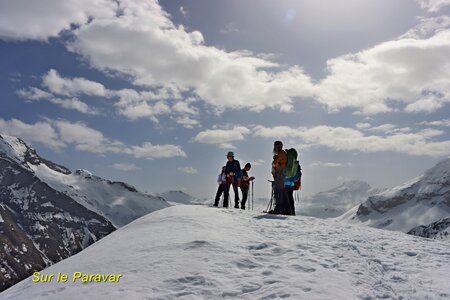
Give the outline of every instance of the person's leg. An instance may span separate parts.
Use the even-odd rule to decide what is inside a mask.
[[[248,194],[248,189],[244,189],[246,188],[242,189],[241,187],[242,194],[241,209],[245,209],[245,205],[247,200]]]
[[[294,192],[292,188],[288,188],[290,189],[287,189],[287,191],[289,203],[290,208],[292,216],[293,215],[295,215],[295,205],[294,201],[293,192]]]
[[[224,196],[223,207],[229,208],[228,207],[229,191],[230,183],[231,182],[228,182],[224,184]]]
[[[219,184],[217,192],[215,198],[214,206],[218,206],[220,199],[221,196],[224,190],[224,184]]]
[[[235,196],[235,204],[234,208],[239,208],[239,195],[238,191],[237,182],[233,181],[233,183],[232,183]]]

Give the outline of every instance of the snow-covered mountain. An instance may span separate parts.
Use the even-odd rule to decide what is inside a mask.
[[[47,161],[41,158],[21,140],[7,136],[0,136],[0,291],[25,278],[34,272],[70,256],[80,251],[84,248],[115,230],[114,226],[106,219],[98,214],[89,210],[66,195],[53,189],[35,175],[30,165],[45,163],[51,168],[63,173],[69,172],[65,168]]]
[[[143,215],[170,206],[164,199],[141,193],[131,186],[121,182],[112,182],[96,176],[84,170],[78,170],[72,173],[69,169],[40,157],[36,151],[19,138],[0,134],[0,240],[3,245],[0,249],[0,290],[11,285],[35,271],[74,254],[113,231],[117,227],[122,226]]]
[[[360,205],[356,206],[343,215],[339,219],[355,223],[362,223],[369,226],[391,230],[407,232],[416,227],[422,225],[426,226],[441,219],[450,217],[450,159],[445,159],[427,171],[421,176],[407,182],[399,186],[385,190],[386,191],[370,197]]]
[[[357,180],[345,181],[339,186],[326,191],[320,192],[311,196],[302,197],[300,194],[300,200],[296,209],[297,214],[322,218],[332,218],[340,216],[355,206],[360,204],[370,196],[378,193],[382,191],[382,189],[373,188],[366,182]]]
[[[367,227],[344,224],[333,219],[320,219],[301,216],[278,216],[246,211],[187,205],[177,205],[145,216],[121,228],[82,252],[44,270],[41,275],[64,273],[68,275],[68,282],[57,282],[56,277],[48,283],[34,283],[30,277],[0,294],[1,299],[70,300],[81,299],[279,299],[283,298],[320,300],[329,299],[448,299],[450,294],[448,279],[450,272],[450,255],[447,243],[423,239],[398,232],[389,232]],[[121,275],[119,282],[81,282],[84,277],[73,280],[75,272],[82,272],[89,281],[89,274],[111,274]]]
[[[449,218],[445,218],[432,223],[428,225],[422,225],[414,228],[409,231],[408,234],[434,239],[450,241],[450,216]]]
[[[182,191],[178,190],[177,191],[171,190],[173,191],[168,191],[157,195],[159,196],[167,201],[172,203],[173,204],[186,204],[201,205],[206,204],[205,200],[201,200],[194,197]]]
[[[72,173],[69,169],[51,162],[40,157],[33,148],[29,147],[26,143],[19,139],[3,135],[0,138],[0,148],[8,158],[29,169],[42,181],[48,184],[51,188],[68,196],[87,208],[103,216],[113,223],[116,227],[122,226],[141,216],[162,208],[170,206],[164,199],[139,192],[132,186],[122,182],[113,182],[96,176],[85,170],[77,170]]]

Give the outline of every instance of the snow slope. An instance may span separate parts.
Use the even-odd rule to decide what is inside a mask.
[[[198,199],[182,191],[178,190],[179,191],[168,191],[157,195],[172,204],[187,204],[200,205],[207,204],[207,201]]]
[[[331,218],[340,216],[356,205],[360,204],[370,196],[378,193],[382,191],[381,189],[374,189],[367,182],[356,180],[351,180],[343,183],[339,186],[326,191],[320,192],[314,195],[304,197],[300,196],[300,202],[296,213],[307,216],[312,216],[320,218]]]
[[[121,228],[78,254],[44,270],[44,274],[66,273],[70,275],[69,283],[34,283],[28,278],[0,294],[0,299],[216,299],[273,299],[277,298],[314,299],[449,299],[450,250],[447,243],[361,226],[344,224],[332,219],[324,220],[301,216],[283,217],[239,210],[186,205],[177,205],[147,215]],[[91,283],[71,282],[73,272],[112,274],[123,274],[118,283]]]
[[[353,208],[338,219],[354,223],[361,223],[369,226],[391,230],[407,232],[416,227],[422,225],[427,225],[444,218],[450,217],[450,158],[440,162],[426,172],[421,176],[396,187],[388,189],[381,193],[370,197],[360,205]]]
[[[117,227],[123,226],[135,219],[153,211],[164,208],[170,205],[162,198],[142,193],[137,190],[133,187],[123,182],[113,182],[96,176],[85,170],[78,170],[72,173],[70,170],[45,159],[39,156],[36,151],[20,139],[6,135],[0,135],[0,155],[13,161],[28,169],[42,181],[49,185],[53,189],[66,195],[73,199],[90,210],[99,214],[108,219],[111,223]]]

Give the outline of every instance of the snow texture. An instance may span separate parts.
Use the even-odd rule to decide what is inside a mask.
[[[71,278],[73,272],[113,274],[121,273],[122,277],[118,283],[96,283],[66,282],[34,283],[28,278],[0,294],[0,299],[224,299],[274,299],[278,298],[313,299],[449,299],[450,250],[447,243],[362,226],[345,224],[332,219],[319,219],[301,216],[287,216],[265,215],[254,212],[187,205],[177,205],[147,215],[121,228],[78,254],[44,270],[43,274],[67,273]]]

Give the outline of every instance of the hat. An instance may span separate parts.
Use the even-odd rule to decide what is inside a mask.
[[[280,141],[275,141],[274,144],[274,146],[280,145],[283,146],[283,143]]]
[[[229,156],[234,157],[234,153],[231,151],[227,153],[227,157],[231,157]]]

